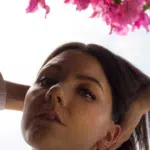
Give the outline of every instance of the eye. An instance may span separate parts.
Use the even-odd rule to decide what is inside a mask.
[[[78,90],[78,91],[80,95],[85,97],[89,99],[96,100],[96,97],[91,91],[86,88],[82,87],[81,86]]]
[[[56,82],[56,80],[55,79],[44,76],[40,78],[39,82],[41,86],[50,86],[55,84]]]

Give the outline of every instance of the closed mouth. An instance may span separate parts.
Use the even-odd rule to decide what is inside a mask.
[[[42,111],[41,111],[35,115],[35,118],[37,118],[47,121],[56,122],[61,124],[65,126],[65,125],[62,120],[62,119],[59,115],[58,113],[53,110],[44,110]]]
[[[35,117],[40,119],[43,120],[53,122],[58,122],[59,124],[59,121],[54,117],[50,116],[47,114],[42,114],[38,116]]]

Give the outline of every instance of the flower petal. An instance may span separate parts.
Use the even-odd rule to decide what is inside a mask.
[[[30,0],[29,3],[29,5],[26,10],[27,13],[32,12],[34,12],[38,10],[38,1],[40,0]]]
[[[29,13],[34,12],[38,10],[38,4],[40,4],[42,8],[44,8],[46,11],[45,16],[46,18],[46,16],[50,11],[50,7],[46,4],[45,0],[30,0],[29,2],[29,6],[27,7],[26,12]]]

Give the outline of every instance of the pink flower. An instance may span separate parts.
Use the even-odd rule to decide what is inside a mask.
[[[81,11],[86,9],[91,5],[93,9],[93,12],[90,18],[98,17],[102,17],[106,24],[110,26],[110,34],[112,34],[112,32],[115,32],[120,35],[126,35],[130,30],[133,31],[134,31],[135,27],[139,29],[142,25],[149,33],[150,17],[146,12],[149,8],[150,10],[150,0],[64,0],[64,3],[67,4],[71,3],[72,4],[76,5],[76,10]],[[30,0],[28,8],[25,10],[28,12],[35,12],[38,8],[38,4],[40,4],[46,11],[46,13],[45,18],[48,13],[49,13],[50,9],[49,6],[46,5],[45,0]]]
[[[139,17],[134,23],[132,29],[133,32],[135,29],[135,28],[139,28],[138,29],[142,26],[146,28],[144,29],[146,29],[148,33],[150,30],[149,31],[150,23],[150,15],[149,17],[146,13],[142,12],[141,13]]]
[[[64,3],[71,3],[77,5],[76,10],[79,10],[80,11],[85,9],[89,6],[90,0],[65,0]]]
[[[46,11],[45,16],[46,18],[46,16],[50,11],[50,9],[48,5],[46,5],[45,0],[30,0],[29,3],[29,5],[27,9],[26,10],[27,13],[32,12],[34,12],[38,10],[38,4],[40,4],[42,8],[44,8]]]
[[[116,27],[111,26],[111,29],[109,34],[112,34],[112,31],[116,32],[118,35],[122,35],[122,36],[126,35],[129,31],[129,27],[125,26],[114,26]]]
[[[65,3],[71,3],[77,5],[77,10],[81,10],[80,11],[85,9],[88,8],[89,5],[91,5],[93,9],[93,12],[91,16],[90,15],[91,18],[98,17],[102,17],[106,23],[108,25],[111,27],[110,31],[110,35],[112,32],[116,32],[118,34],[122,35],[126,35],[129,31],[130,27],[134,26],[134,28],[143,25],[146,29],[148,32],[149,18],[144,12],[143,9],[143,5],[150,2],[150,0],[65,0]],[[141,15],[142,13],[143,11],[143,15]],[[140,15],[140,19],[139,17]]]
[[[91,17],[97,17],[102,16],[102,17],[106,23],[106,24],[111,26],[111,30],[110,34],[111,34],[113,30],[119,34],[125,34],[125,32],[129,31],[129,29],[128,25],[132,25],[132,24],[138,17],[143,7],[142,2],[144,1],[140,0],[132,0],[124,1],[120,4],[114,4],[114,3],[112,0],[111,3],[107,1],[108,2],[101,0],[98,1],[94,0],[90,0],[93,2],[91,3],[94,11]]]
[[[144,0],[147,2],[145,3],[150,3],[150,0]]]
[[[35,12],[38,8],[37,4],[38,6],[38,0],[30,0],[28,8],[26,10],[27,14],[29,12]]]

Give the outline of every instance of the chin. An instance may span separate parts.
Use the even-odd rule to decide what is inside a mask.
[[[45,144],[44,143],[43,141],[47,140],[46,139],[42,137],[45,137],[42,132],[39,132],[39,131],[35,129],[36,130],[28,130],[22,133],[23,135],[23,137],[26,143],[32,147],[34,147],[36,149],[42,149],[40,148],[44,146],[41,146]]]

